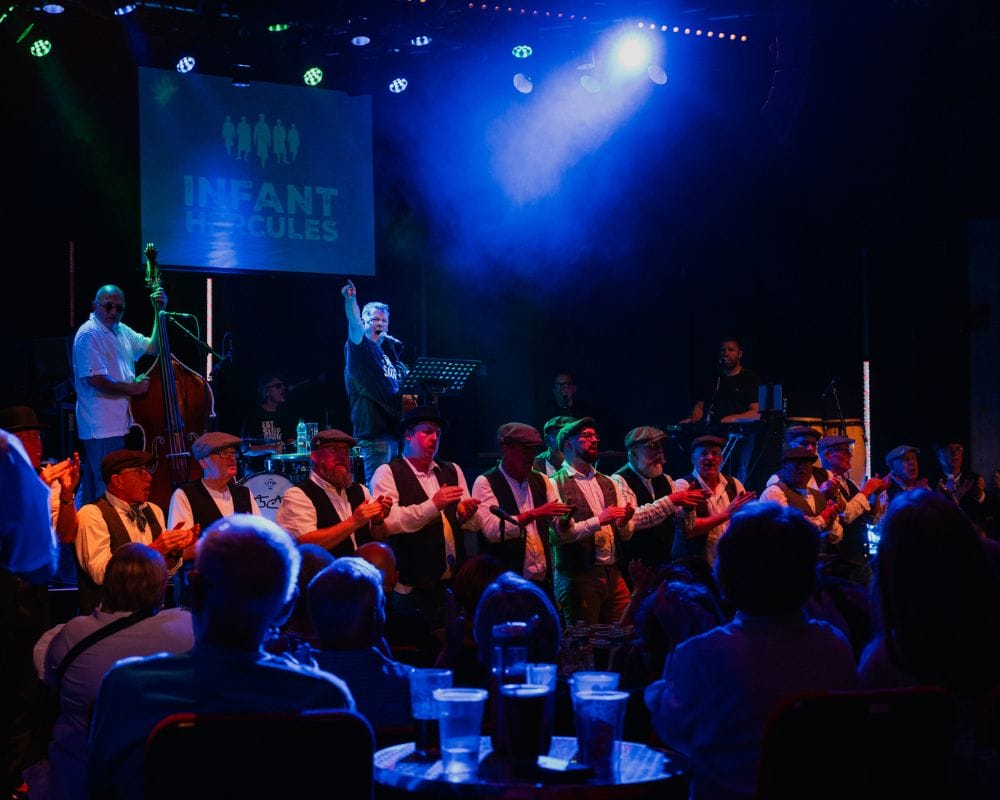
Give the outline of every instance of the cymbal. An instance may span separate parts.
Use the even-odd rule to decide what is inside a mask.
[[[244,457],[250,457],[254,458],[261,457],[271,458],[275,457],[276,453],[275,449],[246,449],[242,452]]]

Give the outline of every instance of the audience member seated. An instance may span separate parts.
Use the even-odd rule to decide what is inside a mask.
[[[956,797],[1000,796],[1000,753],[978,750],[974,741],[975,717],[994,687],[1000,684],[1000,582],[993,542],[982,537],[966,514],[947,497],[926,489],[917,489],[894,497],[881,522],[881,535],[875,570],[874,625],[880,631],[865,650],[858,670],[863,688],[888,688],[922,684],[939,685],[951,691],[958,700],[960,715],[959,746],[956,779],[966,782],[956,789]]]
[[[386,657],[380,648],[385,620],[385,599],[380,572],[365,560],[355,557],[342,557],[323,569],[310,583],[307,590],[310,614],[319,638],[320,649],[314,656],[320,668],[336,675],[346,682],[356,701],[357,711],[367,718],[377,736],[379,729],[394,726],[410,719],[409,667]]]
[[[856,685],[854,656],[844,635],[827,623],[807,618],[802,608],[815,588],[819,533],[797,509],[757,502],[737,511],[719,542],[716,574],[723,593],[738,611],[731,622],[684,641],[667,658],[663,678],[648,687],[645,696],[656,732],[663,743],[687,756],[691,762],[691,797],[748,798],[754,795],[764,724],[777,703],[790,694],[805,691],[851,689]]]
[[[45,655],[45,681],[59,696],[59,714],[53,727],[53,739],[49,747],[49,788],[53,798],[87,798],[85,776],[87,752],[87,736],[94,702],[104,675],[119,659],[130,656],[144,656],[159,652],[180,653],[190,649],[194,642],[191,613],[177,608],[163,609],[167,580],[167,568],[163,556],[142,543],[129,543],[116,550],[107,564],[99,608],[90,614],[70,619],[51,640]]]
[[[473,631],[481,665],[488,671],[491,660],[492,643],[491,638],[493,626],[507,622],[529,622],[534,615],[539,617],[537,632],[529,645],[528,658],[529,662],[558,663],[558,653],[561,631],[558,613],[551,601],[539,586],[509,571],[503,573],[486,588],[476,608]]]
[[[137,800],[143,796],[143,746],[152,728],[168,714],[187,712],[283,711],[301,709],[354,709],[353,699],[345,683],[331,674],[264,652],[261,645],[271,626],[282,624],[295,605],[300,556],[290,535],[265,517],[236,514],[213,523],[198,542],[195,564],[189,575],[196,645],[189,652],[178,655],[163,654],[121,661],[106,674],[98,695],[91,728],[88,787],[93,796],[111,796]],[[183,775],[184,764],[178,764],[179,775]]]
[[[312,658],[311,648],[318,647],[319,641],[308,608],[308,597],[306,589],[314,577],[336,559],[327,549],[315,544],[299,545],[301,564],[297,582],[298,596],[294,609],[283,627],[273,629],[265,643],[265,650],[275,654],[286,654],[303,663],[310,663]]]
[[[434,664],[441,650],[440,642],[419,614],[398,608],[387,602],[385,612],[385,623],[382,650],[386,656],[411,666],[428,667]],[[372,541],[361,544],[355,555],[374,565],[381,573],[384,596],[389,599],[398,581],[399,574],[396,564],[395,553],[389,545],[383,542]]]

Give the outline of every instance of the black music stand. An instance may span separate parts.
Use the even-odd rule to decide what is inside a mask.
[[[469,377],[479,369],[481,362],[477,360],[449,359],[440,358],[420,357],[409,370],[400,387],[406,393],[415,393],[426,394],[430,396],[429,406],[438,407],[438,398],[447,395],[457,395],[461,393]]]

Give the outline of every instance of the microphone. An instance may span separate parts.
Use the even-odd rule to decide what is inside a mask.
[[[829,394],[833,392],[838,381],[838,377],[834,377],[820,395],[821,399],[826,399]]]
[[[500,519],[519,528],[519,524],[516,518],[501,508],[497,505],[491,505],[488,510]]]
[[[309,383],[310,383],[310,379],[306,379],[286,386],[286,390],[290,393],[293,392]]]
[[[386,333],[383,336],[383,340],[391,343],[399,347],[403,345],[402,341],[395,337]]]
[[[180,317],[193,318],[197,319],[196,315],[184,312],[174,312],[164,311],[163,313],[170,317]]]

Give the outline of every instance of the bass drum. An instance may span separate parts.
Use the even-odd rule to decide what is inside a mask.
[[[845,435],[855,441],[852,458],[852,466],[848,474],[851,480],[860,487],[864,484],[865,476],[867,447],[864,435],[863,420],[849,418],[844,420],[846,427]],[[823,424],[824,436],[833,436],[840,435],[841,419],[824,419]]]
[[[262,514],[272,521],[276,521],[277,512],[285,492],[294,485],[287,477],[276,473],[262,472],[250,476],[239,483],[248,487]]]

